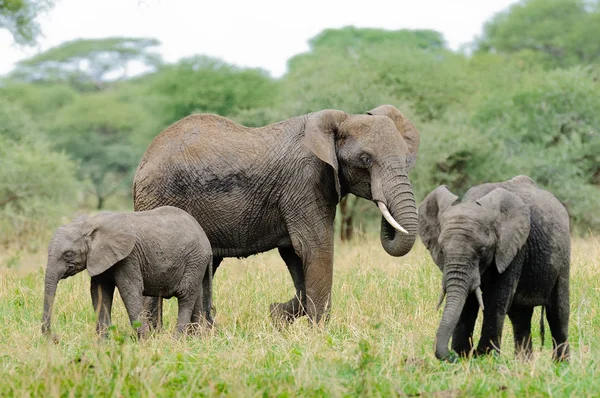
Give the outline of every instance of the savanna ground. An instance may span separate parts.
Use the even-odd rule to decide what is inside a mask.
[[[534,358],[527,363],[513,359],[512,333],[509,321],[505,323],[503,351],[500,356],[465,360],[455,364],[439,363],[433,355],[434,336],[441,313],[436,310],[441,274],[420,242],[405,258],[393,258],[385,254],[374,234],[350,244],[336,243],[333,307],[330,321],[325,328],[311,328],[303,318],[284,330],[275,329],[268,316],[268,304],[288,299],[293,291],[291,279],[276,251],[242,260],[227,259],[215,277],[214,301],[217,311],[215,329],[206,336],[175,339],[172,333],[176,316],[176,300],[167,300],[165,307],[165,331],[142,342],[135,341],[120,298],[115,298],[111,336],[108,341],[98,341],[94,329],[95,316],[89,295],[89,276],[82,273],[59,284],[53,319],[53,331],[61,337],[58,343],[48,342],[40,333],[45,252],[15,254],[10,250],[0,253],[0,361],[1,370],[0,396],[197,396],[201,395],[256,396],[572,396],[597,396],[600,392],[600,342],[600,242],[594,238],[573,240],[570,340],[573,347],[570,364],[555,365],[551,360],[551,344],[547,325],[545,346],[540,351],[539,308],[534,313]]]

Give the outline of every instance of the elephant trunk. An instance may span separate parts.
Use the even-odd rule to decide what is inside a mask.
[[[446,302],[441,320],[436,334],[435,353],[437,359],[451,361],[451,355],[448,347],[450,338],[455,329],[464,306],[469,293],[469,278],[467,272],[463,269],[447,266],[444,273],[444,289],[446,293]]]
[[[383,195],[386,199],[386,203],[377,202],[382,213],[380,239],[383,247],[387,253],[393,256],[402,256],[408,253],[413,246],[416,239],[418,223],[417,213],[414,196],[410,182],[406,176],[398,178],[389,178],[388,188],[383,188]],[[398,225],[394,225],[395,220],[403,229],[398,228]],[[384,213],[386,208],[389,212],[388,214]],[[391,217],[392,218],[389,223],[387,220]]]
[[[51,325],[52,309],[55,297],[56,290],[59,279],[54,273],[47,269],[45,277],[44,303],[42,325],[42,333],[45,335],[50,335],[51,331]]]

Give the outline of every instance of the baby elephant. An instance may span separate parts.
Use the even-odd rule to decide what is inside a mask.
[[[442,291],[438,308],[446,295],[446,303],[436,337],[436,358],[450,361],[456,359],[447,348],[452,335],[452,349],[463,357],[471,353],[473,331],[479,308],[484,311],[481,337],[475,354],[484,354],[494,350],[499,352],[505,315],[509,316],[513,326],[516,354],[529,357],[532,351],[531,334],[531,318],[535,306],[544,306],[553,339],[553,358],[558,361],[567,359],[569,354],[568,342],[570,246],[569,219],[565,208],[551,193],[539,188],[528,176],[518,176],[504,182],[484,184],[472,187],[461,201],[444,186],[440,186],[427,196],[419,208],[419,235],[443,274]]]
[[[91,291],[92,303],[98,315],[96,330],[102,334],[111,323],[111,310],[115,285],[119,291],[133,326],[139,321],[138,336],[145,336],[148,327],[142,316],[142,300],[144,295],[169,298],[175,296],[178,300],[177,332],[182,332],[192,323],[200,323],[202,317],[210,326],[212,322],[210,315],[212,287],[212,253],[210,244],[203,230],[195,219],[183,210],[174,207],[166,206],[148,211],[123,213],[105,212],[89,217],[84,216],[57,229],[48,246],[48,262],[45,277],[45,289],[42,333],[50,334],[51,313],[58,281],[87,269],[91,277]]]

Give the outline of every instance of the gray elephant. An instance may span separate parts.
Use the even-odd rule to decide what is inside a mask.
[[[543,306],[552,334],[555,360],[567,360],[569,353],[568,343],[570,248],[569,217],[563,205],[549,192],[539,188],[528,176],[518,176],[504,182],[483,184],[472,187],[461,201],[444,186],[440,186],[427,196],[419,208],[419,233],[434,261],[443,272],[442,291],[438,307],[446,294],[446,303],[436,337],[435,357],[445,360],[454,360],[455,356],[448,351],[448,343],[452,334],[452,349],[463,357],[471,353],[473,331],[479,308],[484,311],[481,337],[475,354],[483,354],[500,349],[504,319],[507,314],[513,326],[516,355],[529,357],[532,351],[531,334],[531,318],[535,306]]]
[[[419,134],[411,122],[393,106],[385,105],[374,109],[365,115],[355,115],[336,110],[325,110],[293,118],[260,128],[247,128],[223,117],[209,114],[194,114],[175,123],[155,138],[142,158],[134,178],[133,193],[135,210],[146,210],[162,205],[177,206],[192,214],[204,228],[212,245],[214,254],[213,273],[224,257],[245,257],[276,248],[285,262],[294,282],[296,294],[289,302],[270,305],[273,319],[291,322],[303,314],[317,324],[328,312],[331,304],[334,220],[337,202],[349,192],[375,202],[382,212],[381,241],[385,251],[394,256],[402,256],[412,248],[417,234],[417,212],[408,173],[415,164],[419,142]],[[153,302],[149,307],[153,314],[155,327],[160,303]]]
[[[195,219],[179,208],[164,206],[151,211],[122,213],[103,212],[91,217],[84,216],[57,229],[48,246],[48,262],[45,277],[45,288],[42,333],[50,335],[52,308],[59,280],[72,276],[86,269],[91,277],[91,290],[92,304],[98,315],[96,328],[99,333],[104,333],[111,322],[111,311],[115,286],[117,286],[133,326],[139,320],[138,335],[143,337],[147,330],[147,323],[141,318],[143,307],[143,295],[163,297],[177,297],[179,310],[176,330],[181,333],[192,324],[200,324],[210,306],[212,289],[212,254],[210,244],[203,230]]]

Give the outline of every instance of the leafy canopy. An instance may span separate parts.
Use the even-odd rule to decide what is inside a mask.
[[[0,29],[4,29],[8,30],[17,44],[24,45],[34,45],[40,33],[40,29],[39,25],[35,20],[38,15],[49,10],[54,6],[55,0],[2,0],[0,3]]]
[[[67,82],[81,90],[99,89],[103,87],[107,81],[126,78],[128,76],[131,65],[135,62],[147,70],[154,70],[162,64],[161,57],[152,50],[160,44],[158,40],[149,38],[110,37],[102,39],[78,39],[63,43],[29,59],[19,62],[18,67],[11,77],[16,80],[31,82]]]
[[[478,49],[485,52],[494,51],[507,54],[514,54],[534,64],[540,63],[548,67],[565,66],[597,62],[600,58],[600,2],[596,0],[524,0],[512,6],[507,10],[496,15],[492,20],[485,24],[483,36],[477,44]]]

